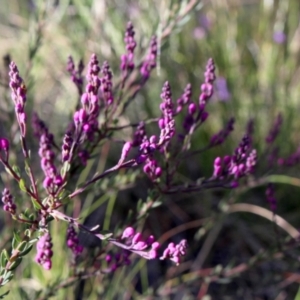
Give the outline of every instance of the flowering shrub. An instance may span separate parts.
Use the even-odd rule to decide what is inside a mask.
[[[172,93],[172,87],[168,81],[163,84],[160,96],[159,113],[155,118],[147,118],[131,124],[119,125],[119,121],[127,112],[133,100],[148,82],[157,63],[158,47],[158,38],[154,35],[142,60],[138,64],[137,43],[133,24],[129,21],[124,36],[125,52],[121,57],[119,77],[115,76],[108,61],[101,62],[96,54],[91,55],[84,77],[85,66],[82,60],[76,65],[72,57],[68,57],[66,70],[77,89],[79,100],[67,128],[63,128],[63,136],[53,136],[47,124],[51,120],[41,120],[37,112],[26,110],[27,94],[26,85],[15,62],[11,61],[9,65],[9,86],[15,113],[22,156],[21,162],[15,158],[19,147],[9,133],[0,137],[0,161],[8,175],[2,193],[3,210],[17,223],[21,224],[14,233],[11,248],[2,250],[0,258],[0,285],[4,286],[13,279],[14,272],[31,251],[35,251],[35,262],[47,271],[51,271],[53,257],[60,254],[54,251],[54,238],[51,234],[51,226],[56,221],[59,227],[62,222],[67,223],[66,248],[71,254],[71,264],[74,268],[71,278],[79,279],[100,274],[109,276],[126,266],[134,266],[136,256],[149,261],[164,261],[179,269],[189,255],[192,239],[183,238],[166,241],[154,233],[143,233],[139,223],[146,221],[150,211],[161,205],[166,195],[182,195],[212,190],[225,190],[238,193],[249,187],[267,184],[265,195],[271,211],[261,209],[259,213],[285,229],[293,237],[280,247],[292,247],[298,243],[298,231],[276,214],[277,204],[275,187],[256,170],[272,166],[293,166],[299,159],[299,150],[286,158],[280,157],[274,143],[281,130],[283,116],[279,114],[265,139],[266,151],[259,154],[254,145],[254,123],[251,119],[238,144],[233,146],[233,152],[216,156],[211,165],[211,172],[196,179],[184,177],[181,169],[198,154],[212,151],[224,144],[234,129],[235,119],[229,116],[225,126],[210,137],[200,149],[193,148],[193,139],[201,128],[211,120],[208,108],[213,95],[216,76],[216,66],[212,57],[207,60],[203,81],[196,96],[192,93],[192,85],[188,84],[176,101]],[[101,223],[89,227],[79,218],[80,212],[73,213],[68,209],[75,199],[84,198],[88,189],[98,189],[97,184],[113,177],[117,178],[119,173],[132,174],[129,184],[146,177],[150,188],[147,192],[147,199],[138,204],[136,212],[121,221],[111,230],[104,230]],[[93,158],[111,141],[119,148],[118,159],[101,173],[97,172],[79,185],[74,184]],[[231,277],[250,267],[250,262],[230,269],[208,270],[207,276],[212,282]],[[89,250],[80,237],[81,232],[101,241],[97,257],[92,264],[89,260]],[[229,202],[218,208],[224,214],[240,211],[249,211],[258,209],[250,204],[234,204]],[[32,150],[29,141],[33,134],[39,146],[37,153]],[[130,139],[121,135],[124,128],[131,128],[134,132]],[[266,258],[268,254],[253,257],[252,264]],[[59,289],[76,282],[66,281]],[[49,293],[53,295],[58,285],[54,285]],[[41,172],[35,170],[38,162]],[[20,191],[16,189],[11,179],[16,183]],[[197,264],[197,258],[190,256]],[[15,201],[21,197],[23,202]],[[260,162],[260,157],[267,159]]]

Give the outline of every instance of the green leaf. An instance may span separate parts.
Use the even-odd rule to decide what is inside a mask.
[[[65,162],[63,165],[62,169],[61,167],[61,172],[60,172],[62,177],[66,177],[65,176],[70,169],[71,166],[69,162]]]
[[[22,241],[21,237],[20,236],[17,232],[14,232],[13,235],[15,240],[19,243],[23,242]]]
[[[20,189],[25,192],[27,191],[25,181],[22,179],[20,179],[19,184]]]
[[[28,243],[29,242],[24,241],[19,244],[17,249],[20,251],[23,251],[26,247]]]
[[[15,238],[13,238],[12,241],[12,246],[13,250],[17,249],[18,245],[19,244]]]
[[[32,196],[31,199],[33,205],[36,210],[40,210],[42,208],[40,204],[36,201],[36,198],[35,200]]]
[[[1,295],[0,294],[0,299],[4,299],[4,297],[8,295],[10,291],[8,289],[8,291]]]
[[[6,249],[5,248],[2,252],[8,262],[10,259],[10,257]]]
[[[30,170],[29,159],[27,159],[29,158],[25,159],[25,170],[26,174],[30,175],[31,171]]]
[[[1,253],[0,258],[1,267],[4,268],[5,268],[6,265],[8,261],[6,258],[5,254],[4,253],[4,249]]]
[[[104,230],[99,233],[102,235],[101,240],[106,240],[110,238],[113,234],[112,232],[111,234],[111,232],[107,230]]]
[[[21,177],[21,175],[19,167],[15,165],[13,165],[12,168],[15,173],[20,177]]]
[[[29,245],[26,249],[19,253],[21,254],[18,254],[22,257],[26,255],[32,250],[33,246],[34,245]]]

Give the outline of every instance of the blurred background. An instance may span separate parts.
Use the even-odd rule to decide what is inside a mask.
[[[142,59],[152,35],[157,34],[159,41],[159,52],[157,66],[150,79],[133,101],[119,125],[159,116],[160,90],[166,80],[170,83],[174,100],[180,97],[187,83],[193,85],[193,98],[198,99],[206,63],[211,56],[215,61],[216,71],[215,93],[208,106],[209,119],[193,139],[192,149],[199,149],[206,145],[210,137],[224,127],[231,117],[235,118],[235,130],[221,146],[196,156],[184,163],[183,172],[192,179],[212,176],[214,157],[231,153],[243,137],[249,120],[253,120],[254,128],[253,143],[259,154],[259,163],[254,178],[267,178],[276,185],[277,213],[296,227],[300,228],[299,179],[299,165],[288,166],[268,165],[267,156],[274,150],[279,158],[286,158],[297,151],[300,139],[300,87],[300,2],[296,0],[214,0],[210,1],[148,0],[133,1],[113,0],[71,0],[35,1],[1,0],[0,11],[0,98],[0,134],[8,130],[14,108],[9,98],[7,61],[12,60],[17,64],[28,89],[28,111],[36,111],[57,137],[62,136],[78,100],[77,91],[66,70],[68,56],[72,55],[75,61],[82,58],[87,65],[91,53],[97,53],[100,63],[107,60],[115,74],[119,74],[120,57],[124,52],[123,38],[127,22],[132,21],[136,34],[138,60]],[[139,260],[107,278],[93,277],[83,282],[61,288],[52,299],[203,299],[256,299],[300,299],[299,284],[299,252],[296,247],[285,251],[279,245],[287,236],[269,220],[243,212],[227,215],[222,212],[222,204],[243,202],[270,209],[265,196],[265,186],[248,186],[239,192],[221,190],[165,197],[163,205],[150,213],[143,227],[146,232],[153,232],[158,236],[167,232],[176,239],[188,238],[190,247],[187,263],[177,269],[155,262],[146,263]],[[52,272],[45,271],[26,258],[17,272],[15,281],[11,282],[9,299],[47,299],[55,287],[72,273],[72,266],[61,267],[61,261],[68,261],[60,224],[53,222],[52,227],[55,253]],[[90,217],[95,223],[105,220],[107,228],[114,229],[114,224],[130,209],[134,210],[139,199],[145,200],[149,182],[136,180],[131,187],[119,192],[114,189],[106,194],[91,192],[82,199],[82,218]],[[218,266],[231,268],[248,261],[259,252],[268,253],[261,262],[229,278],[220,278],[210,283],[211,277],[200,271]],[[265,139],[279,112],[283,115],[283,122],[280,134],[271,150]],[[119,146],[94,161],[91,169],[98,169],[119,158]],[[118,135],[124,139],[132,135],[132,129]],[[96,247],[93,242],[81,237],[87,247]],[[171,232],[175,227],[185,226],[185,231]],[[123,294],[124,286],[130,286],[127,298]],[[37,149],[37,141],[31,140],[32,149]],[[105,217],[114,206],[114,216]],[[10,236],[4,225],[3,236]],[[284,254],[279,258],[275,255],[278,251]],[[76,209],[75,203],[68,211]],[[3,237],[2,246],[8,241]],[[5,179],[2,174],[1,188]]]

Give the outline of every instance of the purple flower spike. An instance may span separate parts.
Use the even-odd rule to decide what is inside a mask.
[[[10,69],[9,75],[10,81],[9,85],[11,89],[11,96],[13,101],[15,105],[15,110],[22,137],[25,137],[26,131],[26,116],[24,108],[25,107],[26,97],[26,87],[24,83],[22,78],[20,77],[18,68],[14,62],[11,62],[9,67]]]
[[[81,144],[86,138],[91,141],[92,141],[98,129],[98,119],[100,112],[99,90],[101,85],[101,81],[99,77],[100,68],[98,60],[96,55],[92,54],[89,62],[88,67],[86,78],[88,82],[85,89],[85,93],[81,97],[81,101],[82,107],[74,113],[73,119],[76,130],[76,135],[80,135],[80,138],[77,138]]]
[[[162,145],[169,141],[175,134],[175,128],[174,111],[173,104],[171,96],[172,96],[170,86],[168,82],[166,82],[163,87],[161,95],[162,100],[163,100],[160,106],[163,115],[161,120],[163,120],[164,121],[159,121],[159,126],[161,130],[160,136],[158,144]],[[163,122],[163,127],[162,125]]]
[[[8,212],[12,215],[15,215],[16,213],[16,206],[14,202],[13,203],[13,198],[9,190],[5,188],[2,193],[2,201],[4,205],[3,204],[3,209]]]
[[[222,144],[229,135],[234,129],[234,125],[235,121],[234,118],[231,118],[226,125],[227,126],[218,133],[212,136],[210,142],[210,146],[216,146]]]
[[[47,233],[40,237],[40,238],[36,245],[37,249],[37,253],[35,259],[36,262],[44,267],[44,269],[49,270],[50,270],[52,266],[51,257],[53,256],[52,247],[53,246],[51,237],[49,233],[47,231]]]
[[[186,252],[187,245],[187,241],[186,240],[182,240],[179,244],[175,245],[173,242],[169,243],[168,247],[164,250],[163,254],[160,258],[161,260],[168,259],[172,260],[177,265],[181,264],[180,263],[180,260],[182,256],[185,256]]]
[[[200,107],[204,108],[207,101],[212,97],[213,93],[213,82],[214,82],[216,78],[215,73],[215,66],[214,62],[212,58],[210,58],[207,63],[205,73],[204,72],[205,77],[205,81],[201,86],[201,93],[199,99],[199,103]]]
[[[152,235],[150,236],[145,240],[143,238],[141,233],[139,232],[135,232],[135,230],[131,227],[127,227],[123,232],[123,233],[120,239],[125,240],[126,248],[129,252],[130,251],[134,252],[147,259],[155,259],[157,256],[157,250],[160,246],[160,244],[159,243],[155,241],[155,239]]]
[[[125,72],[129,72],[133,70],[135,65],[134,64],[134,51],[136,47],[136,42],[134,38],[135,32],[133,26],[131,22],[128,22],[125,34],[124,40],[126,47],[126,54],[121,55],[121,63],[120,67],[121,71]]]
[[[75,257],[76,257],[81,254],[83,250],[83,246],[79,245],[79,240],[76,232],[73,226],[70,225],[68,228],[67,233],[67,240],[66,238],[67,247],[70,248],[74,256]]]
[[[151,70],[152,71],[156,66],[157,50],[157,38],[158,37],[154,36],[151,38],[149,52],[144,61],[140,69],[140,72],[145,81],[146,80],[150,77]]]
[[[274,31],[273,37],[273,41],[278,44],[281,44],[285,43],[286,39],[287,38],[285,33],[282,31],[276,31],[275,33]]]
[[[57,188],[62,184],[62,181],[60,177],[54,164],[55,154],[52,149],[52,146],[51,142],[46,134],[43,134],[40,139],[40,142],[39,155],[41,159],[41,167],[44,173],[45,177],[45,179],[43,183],[44,188],[50,193],[54,193]]]
[[[36,112],[34,112],[32,116],[32,127],[35,135],[39,140],[42,134],[48,135],[47,136],[51,143],[54,143],[54,139],[53,134],[50,133],[48,128],[46,124],[42,121]]]
[[[112,73],[109,66],[107,62],[104,62],[103,66],[102,67],[102,72],[103,76],[101,79],[101,85],[102,97],[104,98],[105,104],[105,105],[109,105],[108,106],[112,104],[114,99],[112,91],[112,85],[113,87],[112,80]]]
[[[72,56],[69,56],[68,59],[67,66],[67,70],[69,73],[71,77],[71,79],[77,87],[79,95],[81,95],[83,91],[83,78],[82,74],[84,67],[83,61],[81,60],[79,61],[77,69],[76,70],[75,65]]]
[[[266,191],[266,194],[267,200],[269,203],[270,207],[273,212],[276,210],[277,206],[277,201],[275,197],[275,192],[274,185],[272,184],[268,184]]]
[[[72,134],[70,132],[66,132],[66,133],[63,140],[62,151],[62,162],[68,161],[70,158],[70,154],[71,148],[73,141]]]
[[[144,122],[140,122],[135,131],[132,143],[132,147],[136,147],[140,146],[145,139],[146,137],[147,139],[146,135],[145,124]]]
[[[5,138],[0,138],[0,151],[1,159],[5,162],[7,162],[9,158],[9,145],[10,147],[9,141]],[[3,158],[1,154],[2,150],[4,152],[4,156]]]
[[[279,113],[275,121],[266,138],[266,140],[265,138],[267,144],[272,144],[274,142],[278,135],[280,131],[283,121],[282,115]]]
[[[215,85],[216,83],[216,87],[218,98],[221,101],[227,101],[229,100],[231,96],[228,90],[227,83],[226,79],[223,77],[218,77],[216,80]]]

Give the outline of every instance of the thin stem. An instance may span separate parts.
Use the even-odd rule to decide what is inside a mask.
[[[70,200],[71,199],[73,198],[84,191],[87,187],[111,173],[120,169],[132,166],[137,163],[136,162],[135,159],[133,159],[119,165],[117,165],[105,171],[101,174],[97,176],[95,176],[90,180],[85,183],[81,188],[79,188],[69,195]]]

